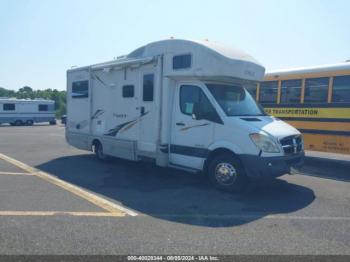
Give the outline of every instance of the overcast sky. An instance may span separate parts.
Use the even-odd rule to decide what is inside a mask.
[[[243,49],[257,59],[268,69],[274,69],[305,66],[342,62],[350,58],[350,1],[334,0],[270,0],[266,1],[260,0],[172,0],[130,0],[126,1],[112,0],[0,0],[0,86],[10,89],[16,89],[28,85],[35,89],[55,88],[61,90],[66,89],[66,70],[74,65],[80,66],[110,60],[114,57],[128,53],[140,46],[153,41],[171,37],[190,39],[208,39]]]

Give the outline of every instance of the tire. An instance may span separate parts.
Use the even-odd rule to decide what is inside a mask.
[[[20,120],[16,120],[15,122],[15,126],[22,126],[23,124],[24,123]]]
[[[107,157],[103,152],[103,147],[101,143],[100,142],[96,142],[94,145],[94,152],[98,160],[103,161],[104,161],[108,158]]]
[[[213,158],[209,164],[208,169],[208,175],[211,182],[218,189],[230,192],[240,193],[245,192],[248,184],[248,179],[245,172],[244,168],[240,161],[233,155],[227,154],[223,154],[217,156]]]
[[[34,123],[34,121],[32,120],[27,120],[26,123],[27,126],[32,126]]]
[[[54,121],[50,121],[49,124],[52,125],[56,125],[56,120],[52,120]]]

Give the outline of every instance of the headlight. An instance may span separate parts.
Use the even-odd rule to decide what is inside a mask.
[[[276,153],[280,152],[279,148],[275,142],[269,137],[265,135],[257,133],[252,133],[254,134],[250,134],[250,137],[254,143],[258,148],[264,152],[272,153]]]

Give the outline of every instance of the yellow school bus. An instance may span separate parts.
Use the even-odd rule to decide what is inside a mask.
[[[255,86],[248,88],[250,92],[263,107],[268,114],[275,116],[289,123],[298,129],[303,133],[304,141],[306,150],[350,154],[350,61],[344,63],[304,68],[300,68],[267,72],[263,82]]]

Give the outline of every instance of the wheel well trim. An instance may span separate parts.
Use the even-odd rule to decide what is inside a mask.
[[[220,149],[228,150],[232,152],[232,153],[237,155],[238,154],[242,154],[243,152],[243,150],[238,146],[230,142],[226,141],[219,141],[212,144],[208,147],[208,150],[211,152]]]
[[[239,159],[241,161],[240,157],[239,156],[243,151],[236,145],[227,141],[220,141],[213,144],[208,147],[209,152],[207,157],[204,162],[203,169],[204,172],[206,172],[209,164],[211,160],[215,156],[221,154],[228,153],[233,155]]]
[[[90,145],[91,151],[94,152],[95,152],[95,145],[98,143],[102,145],[102,144],[101,140],[95,137],[93,138],[92,139]]]

